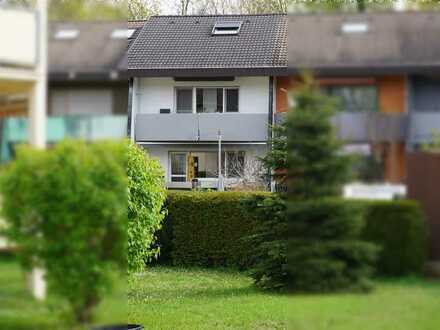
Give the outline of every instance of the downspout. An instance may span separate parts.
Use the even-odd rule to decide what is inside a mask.
[[[128,110],[127,123],[127,137],[131,140],[133,141],[134,139],[134,135],[132,139],[131,133],[132,134],[131,124],[132,126],[132,115],[133,95],[133,78],[129,78],[129,82],[128,99],[128,107],[127,112]]]
[[[270,151],[272,147],[271,145],[272,133],[272,128],[274,121],[273,100],[274,102],[273,92],[274,84],[274,80],[273,76],[269,76],[269,92],[268,123],[268,133],[267,137],[268,141],[267,150]],[[269,169],[268,173],[270,189],[273,193],[272,174]]]

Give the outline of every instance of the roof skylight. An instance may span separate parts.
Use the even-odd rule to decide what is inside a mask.
[[[341,29],[343,33],[352,34],[364,33],[368,32],[368,30],[369,28],[367,23],[365,23],[359,22],[361,23],[353,22],[348,22],[343,24]]]
[[[63,29],[56,31],[54,38],[62,40],[60,39],[66,40],[73,39],[77,38],[79,34],[79,30],[73,29]]]
[[[212,35],[236,35],[239,33],[241,26],[242,22],[241,21],[238,21],[234,22],[216,22],[214,26],[212,31]]]
[[[133,33],[134,33],[135,29],[114,29],[111,34],[111,38],[118,39],[127,39],[131,37],[132,37]]]

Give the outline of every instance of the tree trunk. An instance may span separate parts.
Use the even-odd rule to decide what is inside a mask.
[[[88,296],[84,304],[75,307],[74,314],[75,312],[75,318],[78,323],[83,324],[89,324],[92,322],[93,318],[93,312],[98,303],[98,300],[96,296]]]

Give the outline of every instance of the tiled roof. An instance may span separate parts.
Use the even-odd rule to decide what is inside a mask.
[[[93,74],[105,74],[118,69],[121,59],[126,53],[128,42],[126,38],[112,38],[112,32],[116,30],[123,30],[128,28],[125,22],[55,22],[50,24],[49,31],[49,73],[52,75],[62,75],[71,72]],[[63,30],[79,30],[77,37],[70,39],[58,39],[54,37],[57,32]]]
[[[289,63],[292,68],[311,68],[317,70],[332,70],[337,73],[350,69],[357,73],[359,69],[371,70],[378,69],[395,70],[400,72],[406,70],[415,72],[421,68],[432,69],[440,66],[440,12],[384,12],[380,13],[349,14],[307,15],[289,15],[288,45]],[[366,30],[348,33],[343,31],[344,26],[348,28],[352,27]]]
[[[235,15],[213,16],[152,16],[144,25],[138,36],[129,49],[128,58],[128,68],[130,73],[141,72],[158,72],[162,70],[229,69],[233,68],[246,70],[285,67],[287,63],[287,46],[286,39],[287,19],[286,15],[266,14],[262,15]],[[241,21],[242,24],[238,35],[211,35],[215,22]]]

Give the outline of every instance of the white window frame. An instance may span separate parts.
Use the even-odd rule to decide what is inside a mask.
[[[192,90],[192,113],[194,113],[195,103],[194,99],[195,97],[195,92],[193,87],[191,86],[176,86],[174,89],[174,100],[173,113],[180,114],[186,114],[188,113],[180,112],[182,113],[177,112],[177,91],[180,90]]]
[[[186,89],[192,89],[192,113],[197,115],[197,89],[223,89],[223,95],[222,102],[223,100],[222,109],[222,113],[240,113],[240,86],[174,86],[174,101],[173,112],[177,114],[177,90]],[[226,90],[238,90],[238,110],[233,112],[227,111],[226,106]],[[218,111],[214,113],[219,113]],[[184,114],[186,113],[181,113]]]
[[[169,181],[172,182],[187,182],[188,168],[188,163],[187,165],[188,157],[188,152],[184,151],[172,151],[170,152],[169,153]],[[172,155],[182,154],[185,155],[185,174],[173,174],[172,171]],[[184,177],[185,179],[185,181],[172,181],[173,177],[177,177],[181,178]]]

